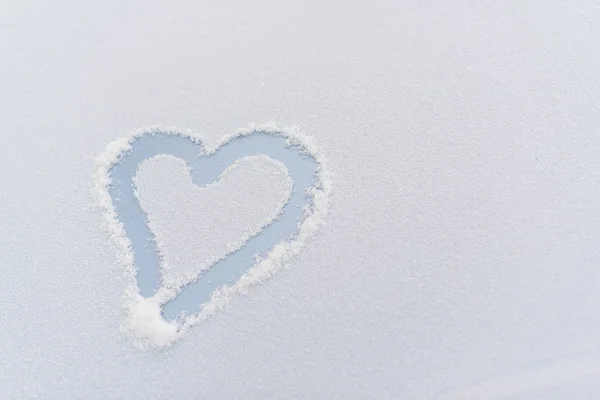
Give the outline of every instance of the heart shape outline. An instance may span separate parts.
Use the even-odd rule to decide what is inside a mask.
[[[298,220],[296,233],[292,237],[278,243],[263,257],[259,259],[242,275],[231,284],[225,284],[213,290],[208,300],[200,305],[200,311],[176,321],[168,321],[163,318],[162,311],[165,304],[178,296],[183,288],[171,288],[159,287],[155,294],[149,297],[142,296],[138,285],[134,251],[131,240],[127,235],[124,223],[120,219],[110,192],[112,183],[111,171],[132,149],[132,143],[142,138],[159,134],[183,137],[203,147],[203,141],[201,136],[188,130],[156,126],[138,130],[108,144],[102,153],[96,157],[92,185],[92,192],[95,204],[102,212],[104,230],[108,233],[117,249],[117,259],[124,272],[128,283],[124,296],[124,307],[127,315],[126,320],[122,325],[122,330],[136,345],[143,347],[164,348],[169,346],[186,334],[192,326],[212,316],[225,306],[235,295],[247,293],[248,289],[270,278],[290,261],[293,255],[297,254],[308,240],[324,222],[327,213],[332,183],[322,153],[310,138],[300,133],[296,127],[280,129],[276,125],[268,124],[237,130],[234,134],[224,137],[217,145],[206,149],[199,157],[210,157],[223,147],[239,138],[255,135],[267,135],[284,138],[287,145],[296,147],[303,153],[316,161],[314,185],[306,191],[307,204],[303,209],[302,217]]]

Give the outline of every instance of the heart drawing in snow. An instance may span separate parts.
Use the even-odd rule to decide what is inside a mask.
[[[102,209],[104,226],[117,247],[119,260],[129,281],[124,298],[127,319],[122,328],[136,344],[146,347],[167,347],[187,332],[192,325],[207,318],[224,306],[231,297],[271,277],[296,254],[323,222],[326,214],[331,183],[319,150],[310,140],[293,129],[279,129],[271,124],[239,131],[225,138],[215,148],[205,148],[199,135],[170,128],[151,128],[135,132],[109,144],[97,158],[93,182],[93,192],[97,205]],[[170,275],[153,225],[140,200],[140,186],[136,178],[144,162],[167,155],[185,163],[186,171],[194,185],[201,188],[216,185],[228,175],[228,171],[245,168],[244,159],[260,159],[273,168],[287,171],[288,189],[279,207],[253,231],[248,231],[244,237],[225,246],[222,256],[212,260],[203,269],[188,269],[188,274],[175,280]],[[236,193],[237,203],[227,204],[229,199],[219,200],[223,210],[213,206],[209,213],[229,212],[238,216],[232,210],[245,193]],[[217,243],[219,238],[210,238],[206,243]],[[190,246],[194,246],[194,237],[187,237]]]

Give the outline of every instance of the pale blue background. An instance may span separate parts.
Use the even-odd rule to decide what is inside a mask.
[[[438,398],[438,394],[523,370],[590,357],[600,359],[600,200],[600,75],[600,11],[595,1],[509,1],[505,2],[441,1],[302,1],[294,2],[221,0],[188,2],[3,2],[0,14],[0,324],[0,398],[97,399],[293,399]],[[121,334],[123,275],[89,192],[95,157],[106,144],[130,130],[157,123],[198,130],[212,144],[241,126],[270,121],[298,125],[317,140],[328,159],[335,183],[328,223],[285,271],[247,296],[239,298],[166,352],[137,351]],[[545,391],[564,399],[573,398],[575,384]],[[594,398],[600,395],[594,379],[586,383]],[[513,396],[529,400],[531,392]]]

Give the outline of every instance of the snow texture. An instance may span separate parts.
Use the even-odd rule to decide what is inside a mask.
[[[99,400],[228,399],[430,399],[507,394],[510,400],[600,399],[600,245],[600,9],[597,1],[392,1],[256,1],[218,0],[158,2],[5,0],[0,12],[0,328],[0,399]],[[104,229],[112,223],[91,203],[89,186],[97,155],[112,141],[132,129],[156,124],[192,128],[211,149],[220,144],[224,133],[269,120],[281,126],[298,125],[324,152],[334,186],[329,198],[326,222],[276,278],[253,287],[251,295],[233,297],[215,316],[189,330],[185,338],[160,351],[136,348],[120,329],[129,317],[122,294],[131,292],[132,272],[124,267],[126,242],[116,248]],[[149,302],[139,303],[140,328],[160,320]],[[95,189],[100,194],[109,183],[105,174]],[[113,146],[116,153],[127,146],[127,137]],[[555,380],[561,387],[544,386]]]
[[[523,399],[532,399],[535,394],[539,395],[540,399],[548,397],[548,393],[553,393],[554,397],[559,391],[563,391],[574,398],[593,398],[589,394],[585,397],[582,392],[591,388],[595,394],[600,387],[600,383],[597,379],[600,374],[600,360],[590,357],[577,360],[563,360],[559,363],[544,365],[538,365],[529,369],[508,375],[495,377],[489,380],[439,395],[440,400],[484,399],[490,400],[522,398]]]
[[[158,133],[188,137],[195,142],[202,143],[201,136],[190,131],[182,131],[172,128],[153,127],[136,131],[107,145],[105,149],[96,159],[96,168],[93,178],[92,193],[104,216],[105,229],[117,247],[119,261],[130,283],[124,297],[127,319],[122,328],[138,347],[166,348],[188,332],[191,327],[222,309],[235,293],[244,293],[249,288],[271,277],[289,261],[305,244],[324,222],[327,211],[331,183],[322,154],[311,139],[299,133],[296,127],[281,129],[272,124],[241,129],[225,138],[213,148],[206,149],[206,156],[210,156],[222,146],[239,137],[255,133],[284,136],[290,145],[298,146],[317,160],[316,182],[307,194],[311,199],[311,207],[306,207],[296,235],[288,241],[283,240],[263,257],[257,259],[255,265],[234,284],[216,288],[210,299],[197,314],[186,315],[182,321],[166,321],[161,314],[161,306],[176,296],[184,285],[196,279],[199,274],[230,253],[242,247],[247,240],[276,218],[291,194],[292,184],[288,176],[284,191],[278,193],[275,183],[283,178],[280,163],[263,156],[238,160],[224,172],[216,183],[205,188],[197,188],[191,190],[205,192],[189,197],[185,201],[196,201],[199,197],[204,204],[194,209],[200,214],[208,215],[222,213],[231,217],[232,226],[224,226],[222,221],[212,220],[209,225],[222,228],[226,232],[225,236],[206,234],[207,241],[199,243],[200,251],[210,251],[202,254],[189,252],[189,238],[194,236],[188,225],[198,221],[198,215],[172,215],[174,210],[191,210],[183,203],[177,203],[176,196],[187,192],[185,186],[195,186],[190,182],[182,181],[181,168],[185,169],[185,165],[175,165],[180,170],[167,169],[156,178],[171,181],[174,198],[164,199],[148,187],[156,185],[156,181],[147,182],[143,177],[148,162],[157,161],[157,156],[140,164],[134,180],[136,196],[149,215],[149,222],[162,256],[162,284],[156,294],[148,298],[141,296],[135,277],[136,269],[144,267],[134,265],[133,249],[115,209],[109,191],[111,180],[110,172],[124,154],[132,150],[131,143],[139,137]],[[206,198],[207,189],[220,189],[228,184],[236,169],[250,165],[256,167],[257,160],[262,163],[261,173],[274,174],[274,179],[267,183],[266,195],[273,194],[276,198],[273,208],[280,211],[270,216],[250,213],[239,206],[239,202],[231,202],[229,207],[223,207],[224,200],[241,196],[236,185],[232,191],[220,190],[216,196]],[[235,224],[244,214],[250,230],[240,232],[236,229]],[[171,220],[170,226],[157,227],[156,217],[161,220]],[[178,232],[188,233],[188,240],[182,242]],[[247,180],[250,176],[241,175],[232,179]],[[267,204],[256,209],[271,208]],[[173,272],[176,265],[180,268]]]

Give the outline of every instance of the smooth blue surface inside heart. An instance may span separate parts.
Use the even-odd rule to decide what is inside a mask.
[[[316,161],[296,146],[287,146],[285,137],[258,132],[239,137],[225,144],[214,154],[206,156],[202,145],[194,142],[190,138],[179,135],[155,133],[137,138],[132,144],[132,150],[123,156],[119,163],[115,164],[111,172],[112,183],[109,190],[119,217],[132,244],[137,275],[137,282],[142,296],[149,297],[156,293],[161,283],[160,262],[154,237],[147,223],[147,216],[134,195],[133,178],[140,163],[159,154],[167,154],[183,159],[190,169],[193,183],[199,186],[204,186],[218,179],[219,175],[236,160],[253,155],[264,154],[284,164],[293,181],[293,189],[290,201],[285,205],[282,215],[245,244],[242,248],[219,261],[190,284],[183,288],[179,296],[163,306],[163,317],[169,321],[198,312],[215,289],[234,282],[253,266],[256,256],[265,256],[279,241],[291,239],[297,232],[298,223],[303,214],[303,208],[310,200],[305,191],[315,184]]]

